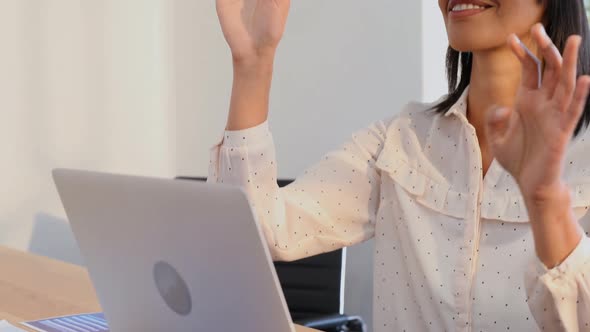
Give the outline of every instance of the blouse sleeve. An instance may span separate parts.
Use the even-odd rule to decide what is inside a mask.
[[[334,250],[367,240],[374,235],[374,225],[379,202],[380,175],[375,166],[375,161],[384,144],[386,127],[386,121],[378,121],[367,128],[354,133],[349,141],[323,157],[321,161],[309,168],[291,184],[281,189],[277,184],[277,167],[274,142],[266,122],[252,128],[238,131],[226,131],[222,140],[210,149],[210,161],[208,182],[221,183],[239,186],[245,190],[254,214],[261,225],[274,260],[294,260]]]
[[[590,238],[585,234],[579,244],[563,263],[552,269],[547,269],[543,263],[537,259],[531,266],[526,276],[527,300],[531,311],[539,327],[545,331],[590,331]],[[590,225],[590,216],[587,215],[581,224]]]

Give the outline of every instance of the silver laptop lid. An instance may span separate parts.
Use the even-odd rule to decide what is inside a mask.
[[[294,331],[288,311],[263,234],[252,213],[246,197],[241,189],[229,186],[194,182],[118,175],[72,170],[54,170],[53,176],[70,222],[112,331],[117,332],[144,331],[242,331],[247,332]]]

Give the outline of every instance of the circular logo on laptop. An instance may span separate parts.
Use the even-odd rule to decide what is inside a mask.
[[[190,292],[185,282],[175,268],[163,261],[159,261],[154,265],[153,272],[155,283],[160,295],[171,310],[182,316],[186,316],[192,311],[192,304]]]

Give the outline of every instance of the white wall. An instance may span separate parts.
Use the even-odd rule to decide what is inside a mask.
[[[421,54],[422,60],[422,100],[429,102],[437,100],[443,95],[447,93],[447,83],[444,69],[448,42],[444,21],[438,6],[438,1],[430,0],[422,0],[422,14],[421,18],[422,24],[422,50]]]
[[[374,121],[396,113],[410,100],[435,99],[430,97],[445,91],[443,66],[446,40],[431,40],[441,37],[440,31],[444,31],[435,1],[414,1],[301,0],[292,2],[292,8],[286,32],[277,55],[271,99],[270,125],[275,138],[280,177],[294,178],[328,152],[350,138],[352,132]],[[213,1],[177,0],[174,8],[177,120],[177,169],[179,174],[203,176],[207,174],[208,149],[222,133],[226,122],[231,85],[231,58],[218,24]],[[360,314],[370,322],[372,315],[372,272],[373,246],[371,242],[349,250],[345,308],[347,313]],[[423,49],[433,53],[424,56]]]
[[[175,121],[173,109],[167,105],[170,99],[164,34],[165,12],[160,0],[114,0],[92,1],[64,0],[2,0],[0,4],[0,133],[0,183],[0,244],[22,249],[61,251],[67,256],[71,246],[59,247],[70,234],[61,205],[50,176],[50,170],[55,167],[73,167],[107,171],[168,176],[174,175],[175,161],[174,139]],[[45,230],[52,224],[52,234],[39,234],[39,230]]]

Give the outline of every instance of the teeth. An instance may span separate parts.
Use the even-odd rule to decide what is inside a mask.
[[[456,12],[461,11],[470,10],[485,9],[485,7],[480,6],[472,4],[458,4],[453,7],[452,11]]]

